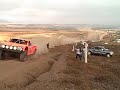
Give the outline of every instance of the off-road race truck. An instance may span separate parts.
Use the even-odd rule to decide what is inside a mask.
[[[0,59],[3,59],[5,53],[16,55],[18,56],[21,62],[24,62],[25,61],[27,56],[35,54],[36,50],[37,50],[37,46],[31,44],[31,42],[27,40],[21,39],[10,39],[9,41],[5,41],[0,43]]]

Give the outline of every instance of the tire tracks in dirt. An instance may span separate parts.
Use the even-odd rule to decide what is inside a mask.
[[[36,80],[36,81],[24,88],[23,90],[58,90],[59,85],[60,84],[56,82],[60,81],[64,76],[63,72],[62,74],[63,71],[66,67],[66,55],[67,51],[64,47],[63,45],[61,48],[61,51],[59,51],[55,54],[53,58],[55,61],[50,70],[47,72],[39,76]],[[64,50],[64,54],[63,52]]]
[[[66,64],[65,62],[66,60],[65,55],[66,55],[64,51],[64,46],[61,46],[54,49],[51,49],[49,53],[47,54],[42,55],[40,56],[35,60],[31,61],[27,61],[23,63],[11,60],[11,61],[2,61],[0,62],[1,66],[3,63],[3,65],[7,63],[8,62],[9,66],[9,67],[13,66],[11,69],[10,67],[10,72],[8,68],[6,69],[7,75],[1,77],[0,82],[0,90],[23,90],[33,86],[36,83],[40,82],[41,80],[43,81],[42,84],[44,87],[44,79],[46,82],[50,82],[52,79],[52,81],[56,80],[60,78],[59,73],[64,69]],[[51,79],[47,81],[46,81],[47,79]],[[55,85],[53,84],[52,84],[53,86]]]
[[[19,65],[14,65],[14,66],[8,62],[10,65],[10,67],[13,66],[10,70],[9,72],[5,71],[8,73],[6,73],[7,75],[1,77],[0,82],[0,90],[5,90],[3,89],[10,90],[8,89],[16,90],[20,88],[24,87],[34,82],[37,77],[42,74],[49,71],[50,68],[53,63],[53,62],[54,61],[47,58],[43,56],[45,55],[42,55],[38,60],[34,61],[33,60],[30,64],[29,61],[23,63],[17,64]],[[11,63],[14,62],[16,61],[11,61]],[[5,62],[1,62],[2,64]],[[9,70],[8,67],[7,69]],[[16,64],[15,62],[14,64]],[[14,70],[11,70],[12,69]]]

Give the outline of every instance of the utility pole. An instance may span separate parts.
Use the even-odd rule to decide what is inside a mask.
[[[84,43],[85,47],[85,63],[87,63],[87,56],[88,54],[87,55],[88,51],[87,48],[88,50],[88,45],[85,41]]]

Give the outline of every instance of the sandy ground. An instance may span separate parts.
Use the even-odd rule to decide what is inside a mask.
[[[74,88],[74,84],[70,83],[66,84],[61,84],[63,79],[67,76],[63,74],[63,72],[67,67],[67,61],[66,61],[68,58],[68,51],[71,50],[71,46],[67,45],[65,46],[61,46],[67,44],[71,44],[78,41],[83,40],[91,39],[92,40],[102,39],[107,33],[102,31],[96,31],[96,33],[95,33],[92,31],[76,31],[72,32],[66,31],[42,31],[32,32],[34,31],[29,32],[25,31],[27,32],[0,32],[0,41],[15,37],[20,38],[24,38],[30,40],[33,44],[37,45],[38,49],[36,55],[32,56],[30,56],[26,62],[21,62],[16,58],[10,57],[6,57],[5,60],[1,60],[0,63],[0,90],[20,90],[18,89],[25,90],[75,90]],[[50,49],[51,48],[49,51],[46,47],[46,45],[49,41],[50,45]],[[56,46],[60,46],[61,47],[56,47]],[[75,89],[78,90],[80,89]]]

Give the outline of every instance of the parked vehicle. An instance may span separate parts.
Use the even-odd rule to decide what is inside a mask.
[[[94,46],[96,47],[91,47],[93,48],[89,49],[89,54],[94,55],[92,54],[97,55],[102,55],[107,57],[111,57],[113,55],[113,51],[111,51],[108,49],[107,49],[103,46]]]
[[[11,54],[15,54],[19,56],[20,61],[24,62],[26,60],[26,56],[28,56],[34,54],[35,54],[36,50],[37,50],[37,46],[31,44],[31,42],[27,40],[19,39],[10,39],[9,41],[1,42],[0,45],[0,59],[4,59],[3,58],[5,54],[6,53]]]

